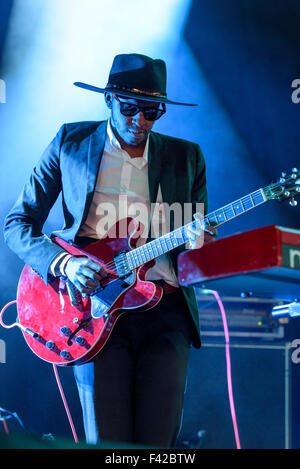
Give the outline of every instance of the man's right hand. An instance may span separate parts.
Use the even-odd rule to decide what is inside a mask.
[[[100,286],[100,281],[107,275],[107,271],[97,263],[93,261],[86,257],[71,257],[67,262],[64,269],[65,273],[68,278],[75,286],[80,292],[84,296],[91,294],[94,290]]]

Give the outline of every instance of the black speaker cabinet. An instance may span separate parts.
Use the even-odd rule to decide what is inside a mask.
[[[290,448],[291,441],[290,402],[290,382],[291,352],[286,344],[272,344],[251,345],[243,343],[230,344],[231,367],[234,401],[241,445],[245,449],[279,449]],[[214,449],[232,449],[236,448],[227,387],[225,345],[212,343],[203,343],[201,350],[192,349],[184,405],[182,428],[179,437],[179,445],[188,447]]]

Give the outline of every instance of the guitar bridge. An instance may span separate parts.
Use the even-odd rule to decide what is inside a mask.
[[[126,255],[126,251],[121,251],[118,255],[114,256],[114,260],[117,272],[119,278],[125,278],[131,274],[131,270],[128,263]]]

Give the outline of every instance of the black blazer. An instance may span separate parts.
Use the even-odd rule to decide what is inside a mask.
[[[105,144],[107,121],[100,122],[83,122],[64,124],[46,149],[17,200],[5,219],[4,236],[9,247],[47,283],[49,268],[57,254],[64,251],[42,232],[42,228],[54,203],[62,190],[62,205],[64,217],[64,227],[52,233],[51,236],[58,236],[69,242],[76,242],[76,235],[80,227],[86,220],[92,200],[98,172]],[[183,204],[189,202],[194,203],[201,202],[205,204],[205,213],[207,213],[207,198],[205,164],[200,147],[193,143],[154,132],[150,132],[148,158],[148,174],[150,197],[150,203],[155,203],[159,184],[161,184],[163,201],[169,204],[176,202]],[[196,347],[200,346],[198,310],[193,288],[181,287],[192,318],[195,332],[193,342]],[[177,275],[177,256],[185,247],[178,247],[169,254]]]

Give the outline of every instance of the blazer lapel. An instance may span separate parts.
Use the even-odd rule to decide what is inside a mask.
[[[150,133],[149,148],[148,158],[149,162],[148,169],[149,191],[150,195],[150,202],[155,203],[157,199],[157,195],[159,183],[161,187],[163,202],[170,204],[174,203],[176,178],[174,160],[170,159],[168,152],[167,137],[154,133]]]
[[[174,201],[175,194],[174,187],[176,179],[174,171],[174,166],[170,163],[169,156],[167,153],[167,139],[156,133],[152,132],[151,131],[149,139],[148,164],[148,171],[149,193],[151,208],[151,221],[155,202],[156,204],[159,184],[161,188],[162,198],[163,202],[171,205]],[[173,226],[173,221],[171,217],[170,224],[170,230]]]
[[[83,224],[86,220],[92,200],[101,161],[104,149],[106,137],[107,121],[102,121],[95,131],[89,138],[89,146],[87,158],[87,171],[86,200],[82,219],[81,224]]]
[[[148,175],[149,193],[150,203],[155,203],[157,198],[158,187],[160,180],[161,165],[162,163],[161,158],[162,156],[160,140],[156,134],[151,132],[149,136],[148,162]]]

